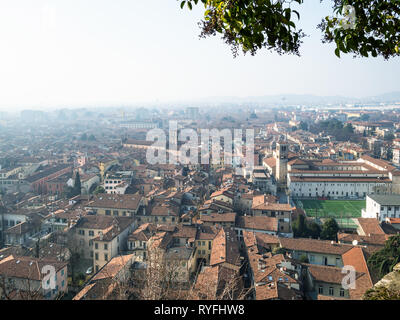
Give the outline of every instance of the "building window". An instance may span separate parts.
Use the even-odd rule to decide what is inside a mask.
[[[98,249],[98,243],[95,243],[95,249]]]
[[[111,210],[105,210],[105,214],[109,216],[110,214],[111,216]]]
[[[104,254],[104,260],[107,261],[108,261],[108,254]]]
[[[340,297],[344,297],[345,296],[345,292],[343,288],[341,288],[340,291]]]
[[[89,236],[94,236],[94,231],[90,230],[89,232]]]
[[[322,286],[319,286],[318,291],[319,294],[323,294],[323,290],[324,291]]]
[[[98,254],[99,253],[95,253],[95,260],[98,260],[99,259]]]
[[[333,287],[329,287],[329,295],[333,296],[334,295],[334,291]]]
[[[104,250],[108,250],[108,245],[106,244],[104,244]]]

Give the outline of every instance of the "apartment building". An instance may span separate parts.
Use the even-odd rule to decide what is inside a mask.
[[[371,194],[366,196],[366,209],[362,209],[362,218],[375,218],[380,222],[384,222],[388,218],[400,218],[400,195],[394,194],[381,195],[377,194]]]
[[[3,298],[24,300],[35,299],[41,299],[52,300],[61,294],[68,293],[67,262],[63,262],[44,259],[39,259],[31,257],[20,257],[11,255],[3,259],[0,259],[0,277],[6,280],[9,285],[4,286],[0,286],[0,297]],[[49,272],[50,268],[54,268],[55,274],[53,279],[45,279],[46,274]]]
[[[75,244],[82,254],[82,258],[86,259],[95,260],[95,250],[99,250],[101,249],[95,249],[94,240],[98,241],[98,245],[103,244],[101,253],[103,254],[101,257],[105,258],[104,254],[108,252],[110,258],[114,257],[115,252],[118,252],[118,247],[123,247],[122,242],[123,237],[117,238],[116,242],[114,238],[119,237],[121,232],[125,232],[127,237],[129,233],[129,227],[133,230],[134,220],[129,217],[115,217],[99,215],[86,215],[77,222],[72,231],[75,240]],[[108,247],[104,248],[104,243],[111,242],[110,249]],[[104,241],[100,240],[101,236],[103,236]],[[117,230],[119,225],[120,231]],[[100,254],[98,258],[100,259]],[[101,260],[106,261],[105,259]]]
[[[113,258],[119,255],[123,252],[127,251],[127,240],[129,235],[133,230],[135,226],[133,219],[128,217],[120,217],[113,221],[113,226],[108,230],[105,233],[101,231],[96,237],[92,239],[93,265],[95,272],[99,270],[105,265]]]
[[[144,214],[145,200],[142,196],[137,194],[133,195],[129,194],[100,194],[94,196],[92,200],[85,206],[87,210],[96,214],[101,215],[117,217],[135,217],[141,209],[142,211],[139,213]]]

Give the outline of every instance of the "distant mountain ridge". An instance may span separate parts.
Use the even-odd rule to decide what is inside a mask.
[[[243,97],[210,97],[196,100],[196,102],[205,103],[247,103],[289,105],[317,105],[340,104],[354,104],[361,103],[365,104],[370,103],[389,103],[400,102],[400,91],[396,92],[392,92],[379,95],[362,98],[347,97],[339,96],[320,96],[308,94],[287,94]]]

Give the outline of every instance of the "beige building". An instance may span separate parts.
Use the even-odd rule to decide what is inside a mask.
[[[93,263],[94,271],[97,272],[113,258],[121,254],[127,250],[127,240],[129,235],[134,228],[134,220],[129,218],[119,218],[117,222],[114,222],[114,225],[105,233],[101,232],[97,237],[92,240],[93,256]]]
[[[86,207],[87,210],[99,215],[125,217],[134,217],[139,214],[145,214],[145,210],[144,208],[146,204],[145,198],[140,195],[136,194],[135,195],[129,194],[100,194],[95,196],[88,204]]]
[[[102,253],[102,258],[104,258],[104,254],[109,254],[109,259],[115,256],[116,249],[121,248],[120,242],[123,240],[117,239],[116,243],[114,238],[116,237],[111,234],[118,234],[122,232],[127,232],[126,238],[128,234],[127,228],[132,230],[134,226],[134,219],[127,217],[113,217],[98,215],[86,215],[79,220],[73,229],[73,233],[76,245],[82,254],[82,258],[86,259],[95,260],[95,255],[94,253],[95,249],[94,240],[99,240],[101,235],[103,235],[104,239],[110,239],[112,246],[110,244],[110,251],[103,246],[101,251],[98,252],[100,260],[100,253]],[[118,231],[118,227],[120,227],[120,231]]]
[[[0,280],[7,284],[0,287],[0,299],[34,300],[45,299],[52,300],[59,296],[68,292],[67,262],[54,261],[54,260],[39,259],[31,257],[15,257],[12,255],[0,260]],[[50,271],[54,267],[55,274],[53,279],[45,277]]]

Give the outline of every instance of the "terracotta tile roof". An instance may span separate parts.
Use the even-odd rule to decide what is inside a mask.
[[[33,230],[33,224],[29,222],[25,221],[20,223],[19,223],[14,226],[7,229],[4,233],[9,234],[14,234],[21,235]]]
[[[277,197],[272,195],[265,195],[261,194],[263,195],[253,195],[252,204],[252,206],[256,207],[257,206],[266,203],[276,203],[277,201]]]
[[[224,299],[221,296],[226,285],[230,286],[234,291],[234,295],[240,294],[242,290],[242,278],[238,276],[237,271],[220,265],[206,267],[200,272],[196,280],[194,289],[195,295],[194,299],[209,300]]]
[[[254,210],[262,210],[281,211],[291,211],[295,210],[295,207],[293,207],[289,204],[274,203],[266,202],[264,203],[256,205],[258,204],[253,204],[251,209]]]
[[[113,226],[107,230],[101,237],[100,235],[92,239],[94,241],[110,241],[114,239],[114,238],[118,236],[128,228],[133,225],[134,221],[135,220],[128,217],[116,217],[113,222]]]
[[[279,244],[279,238],[276,236],[264,233],[256,233],[256,237],[257,243],[258,245],[263,246],[273,244]]]
[[[194,226],[189,226],[181,224],[180,224],[178,225],[177,225],[175,230],[172,234],[172,237],[175,238],[187,238],[195,240],[197,232],[197,228]]]
[[[179,208],[168,201],[162,202],[157,201],[157,202],[149,206],[147,210],[148,214],[152,216],[178,216],[179,214]]]
[[[241,264],[240,260],[239,245],[237,238],[236,231],[232,228],[221,228],[219,232],[213,241],[210,259],[210,266],[218,264],[227,263],[236,266],[240,266]]]
[[[279,241],[282,247],[286,249],[299,251],[320,253],[333,254],[337,255],[341,255],[349,250],[353,247],[352,245],[335,243],[332,244],[331,241],[311,239],[299,238],[279,238]]]
[[[8,277],[12,277],[26,279],[41,281],[45,275],[40,272],[44,266],[49,265],[54,266],[57,272],[63,268],[67,266],[68,262],[62,262],[53,260],[45,259],[39,259],[31,257],[15,257],[11,255],[4,259],[0,261],[0,275]]]
[[[212,198],[222,195],[226,196],[233,199],[234,195],[233,194],[230,190],[226,189],[223,189],[216,191],[210,195],[210,198]]]
[[[172,240],[172,238],[171,233],[167,232],[157,232],[155,235],[150,238],[149,242],[151,243],[151,247],[153,248],[157,248],[161,249],[166,250],[170,244]]]
[[[122,209],[133,210],[137,210],[139,206],[142,196],[138,195],[126,194],[100,194],[95,196],[94,196],[93,200],[87,205],[87,207],[96,208]]]
[[[276,167],[276,158],[274,157],[271,157],[263,159],[263,164],[267,165],[268,167],[272,168]]]
[[[255,230],[267,231],[278,232],[278,218],[273,217],[259,216],[239,216],[238,218],[237,216],[236,228],[239,228]]]
[[[198,226],[198,231],[196,235],[196,240],[213,240],[217,235],[220,229],[214,226],[208,226],[200,225],[202,226]]]
[[[303,300],[300,292],[294,289],[289,288],[276,282],[271,283],[259,286],[256,286],[255,291],[256,289],[256,300]]]
[[[99,215],[87,215],[79,219],[79,220],[75,226],[75,228],[82,229],[94,229],[103,230],[108,228],[112,226],[114,221],[116,217],[107,216]]]
[[[202,272],[199,273],[194,287],[198,294],[200,298],[204,298],[206,297],[211,298],[216,296],[218,282],[218,278],[219,270],[218,266],[208,266],[210,267],[205,267]]]
[[[378,220],[374,218],[358,218],[355,220],[361,228],[364,234],[364,235],[377,234],[384,234],[384,232],[380,226]]]
[[[376,159],[371,157],[367,155],[363,155],[362,157],[361,155],[361,159],[372,163],[376,165],[381,167],[382,169],[390,171],[396,169],[394,166],[390,165],[387,161],[379,159]]]
[[[364,293],[373,286],[373,282],[368,268],[366,258],[364,254],[363,249],[359,247],[354,247],[349,251],[343,254],[342,258],[344,265],[349,265],[354,267],[357,273],[361,273],[361,275],[356,277],[356,285],[355,289],[349,289],[350,299],[355,300],[361,300]]]
[[[132,263],[133,261],[134,256],[135,255],[131,254],[130,255],[126,255],[114,257],[92,278],[92,281],[94,281],[107,278],[112,278],[116,276],[126,265]]]
[[[254,247],[256,249],[257,244],[257,240],[256,237],[255,232],[247,231],[243,231],[243,240],[247,248]],[[256,254],[259,251],[257,250]]]
[[[379,177],[375,178],[371,177],[334,177],[330,176],[324,177],[318,177],[290,176],[290,180],[293,182],[346,182],[365,183],[370,182],[375,183],[379,182],[380,183],[386,183],[384,182],[390,183],[391,181],[390,179],[385,177],[381,178]]]
[[[226,213],[212,213],[208,215],[201,215],[201,221],[206,222],[216,223],[223,222],[228,222],[235,223],[236,217],[237,214],[234,212],[228,212]]]
[[[316,281],[335,284],[340,284],[340,286],[345,275],[342,272],[342,268],[328,266],[309,264],[304,263],[303,265],[308,268],[309,271],[315,281]]]
[[[383,234],[372,234],[368,236],[358,235],[356,234],[338,233],[338,240],[339,242],[348,243],[352,243],[356,240],[358,244],[384,246],[385,243],[388,237],[387,235]]]
[[[137,229],[132,232],[132,233],[128,238],[128,240],[134,240],[145,241],[149,240],[152,235],[156,232],[156,228],[157,228],[154,224],[148,223],[147,223],[140,225]]]
[[[389,223],[392,224],[400,224],[400,218],[389,218]]]

